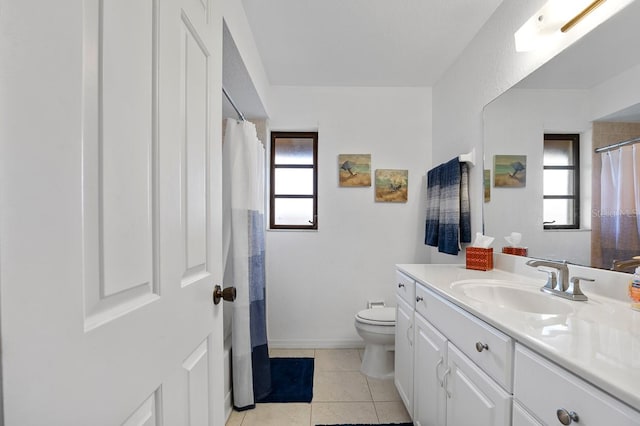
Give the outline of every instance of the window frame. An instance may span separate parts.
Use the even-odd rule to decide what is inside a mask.
[[[565,166],[546,166],[543,159],[543,170],[568,170],[573,171],[574,175],[573,184],[573,191],[574,195],[545,195],[543,189],[543,200],[552,199],[573,200],[573,224],[565,225],[561,225],[547,224],[543,222],[543,230],[580,229],[580,164],[580,134],[572,133],[563,134],[555,133],[544,133],[543,152],[545,148],[544,141],[551,140],[568,140],[572,141],[572,148],[573,164]]]
[[[270,158],[269,213],[269,228],[275,230],[318,230],[318,132],[302,131],[271,131]],[[275,156],[276,152],[275,148],[276,140],[281,138],[311,139],[313,140],[313,164],[289,165],[275,165]],[[275,199],[313,199],[313,215],[312,222],[308,225],[278,224],[275,223]],[[293,194],[279,195],[275,193],[275,173],[278,168],[287,169],[313,169],[313,186],[311,195],[305,194]]]

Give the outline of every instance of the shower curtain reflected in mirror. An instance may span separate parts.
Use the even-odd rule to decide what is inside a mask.
[[[601,211],[599,212],[601,225],[600,239],[601,253],[601,267],[610,268],[614,260],[627,260],[640,255],[640,221],[638,221],[638,212],[640,212],[640,145],[628,145],[601,154],[602,165],[601,176]]]
[[[256,401],[266,396],[271,390],[270,364],[268,352],[266,330],[265,293],[264,196],[265,156],[263,144],[257,138],[255,125],[249,122],[227,119],[225,123],[225,134],[223,148],[223,219],[224,281],[226,286],[236,286],[237,297],[234,303],[232,321],[232,366],[234,407],[239,410],[252,408]]]

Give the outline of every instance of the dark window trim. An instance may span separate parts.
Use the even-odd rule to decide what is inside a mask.
[[[271,131],[270,172],[270,183],[269,187],[270,198],[269,202],[270,222],[269,229],[285,229],[314,230],[318,230],[318,216],[317,212],[318,206],[318,132]],[[275,141],[279,138],[305,138],[313,140],[313,165],[275,165]],[[297,194],[275,195],[275,172],[276,168],[303,169],[313,168],[313,194],[295,195]],[[301,199],[306,198],[313,199],[313,222],[308,225],[291,225],[275,224],[275,198],[287,199]]]
[[[574,223],[570,225],[563,225],[543,224],[543,229],[547,230],[576,229],[580,229],[580,159],[579,154],[580,134],[568,134],[544,133],[544,140],[569,140],[573,141],[572,148],[572,154],[574,161],[572,165],[562,166],[549,166],[543,165],[543,170],[570,170],[574,171],[573,189],[574,195],[543,195],[543,199],[558,199],[573,200],[573,209]]]

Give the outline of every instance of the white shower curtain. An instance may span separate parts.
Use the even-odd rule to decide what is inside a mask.
[[[252,408],[256,402],[271,391],[270,368],[266,336],[264,246],[264,213],[265,153],[263,145],[257,138],[255,125],[249,122],[227,119],[225,125],[225,135],[223,147],[223,227],[224,283],[236,287],[237,295],[233,308],[232,325],[232,361],[234,406],[239,410]]]
[[[638,221],[638,212],[640,212],[640,147],[636,145],[629,145],[613,150],[601,153],[602,164],[601,179],[601,231],[602,267],[610,268],[614,260],[624,260],[640,255],[640,221]]]

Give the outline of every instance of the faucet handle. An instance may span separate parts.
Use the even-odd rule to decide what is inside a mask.
[[[585,277],[581,277],[575,276],[577,277],[571,277],[569,286],[566,291],[571,296],[572,300],[580,301],[584,301],[588,300],[587,296],[581,291],[580,286],[580,281],[594,282],[596,280],[589,278]]]
[[[541,272],[544,272],[548,274],[548,278],[546,283],[544,287],[542,288],[555,289],[557,285],[557,275],[556,271],[545,269],[538,268],[537,270]]]

